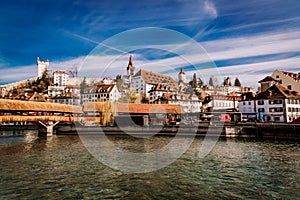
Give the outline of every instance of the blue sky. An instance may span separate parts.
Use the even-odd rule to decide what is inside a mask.
[[[39,56],[41,60],[50,59],[52,69],[60,69],[69,68],[73,65],[80,65],[95,47],[100,43],[121,32],[137,28],[150,27],[166,28],[180,32],[192,38],[204,48],[208,55],[215,63],[222,76],[240,77],[242,84],[257,87],[257,81],[277,69],[296,72],[300,71],[300,4],[298,0],[258,0],[244,1],[222,0],[180,0],[140,1],[114,0],[106,1],[84,0],[70,1],[66,0],[58,1],[11,1],[1,2],[0,11],[0,84],[31,78],[37,73],[35,67],[35,59]],[[180,61],[176,55],[147,50],[133,52],[136,65],[141,66],[152,61],[167,64],[175,69],[184,67],[191,76],[194,71],[185,63]],[[125,73],[125,69],[129,55],[123,55],[123,59],[115,63],[115,67],[111,71],[110,76]],[[191,55],[195,61],[200,64],[206,62],[199,60],[197,55]],[[213,73],[210,68],[203,67],[202,73]],[[160,72],[167,71],[158,67],[152,71]]]

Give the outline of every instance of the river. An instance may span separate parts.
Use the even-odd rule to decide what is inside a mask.
[[[141,199],[300,199],[300,146],[298,142],[278,141],[259,141],[247,139],[220,139],[209,154],[201,160],[198,156],[199,147],[203,141],[203,138],[195,138],[191,146],[179,159],[168,166],[151,172],[127,174],[110,168],[97,160],[87,151],[79,136],[54,136],[50,138],[37,138],[35,131],[27,131],[24,136],[0,136],[0,164],[1,168],[0,199]],[[110,140],[133,152],[142,152],[156,148],[160,148],[170,142],[172,137],[155,136],[150,138],[134,139],[129,136],[115,136],[109,136]]]

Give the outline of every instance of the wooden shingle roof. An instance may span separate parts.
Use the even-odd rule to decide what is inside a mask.
[[[43,111],[67,113],[82,113],[82,109],[80,106],[76,106],[61,104],[45,102],[38,102],[24,101],[14,100],[0,99],[0,111],[33,111],[37,112],[39,111],[43,112]]]

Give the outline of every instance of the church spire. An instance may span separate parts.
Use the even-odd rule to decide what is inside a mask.
[[[127,68],[128,75],[132,75],[130,76],[134,75],[135,66],[133,65],[132,56],[133,55],[130,55],[129,62]]]
[[[180,73],[179,71],[178,78],[179,82],[187,83],[186,82],[186,74],[183,70],[183,68],[181,68]]]

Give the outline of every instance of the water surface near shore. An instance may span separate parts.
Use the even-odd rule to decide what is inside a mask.
[[[193,143],[185,154],[175,162],[168,166],[157,171],[135,174],[127,174],[111,169],[94,158],[86,149],[82,143],[79,136],[54,136],[50,138],[37,138],[35,131],[28,131],[24,136],[0,136],[0,164],[1,168],[0,199],[110,199],[114,198],[131,199],[248,199],[300,199],[300,146],[298,142],[275,141],[265,141],[226,139],[219,140],[214,148],[205,158],[200,159],[197,155],[204,138],[195,138]],[[136,139],[129,136],[112,135],[108,138],[116,145],[132,152],[144,152],[159,149],[171,141],[172,137],[160,136]]]

